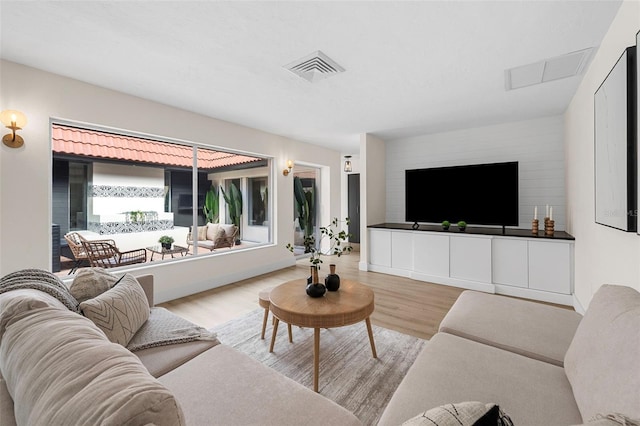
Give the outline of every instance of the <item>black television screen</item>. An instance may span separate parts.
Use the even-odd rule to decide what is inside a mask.
[[[447,220],[453,224],[462,220],[468,224],[510,226],[519,226],[518,162],[499,163],[405,170],[405,213],[407,222],[438,223]]]

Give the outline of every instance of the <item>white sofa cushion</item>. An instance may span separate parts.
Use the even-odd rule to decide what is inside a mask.
[[[209,240],[214,241],[218,238],[219,234],[220,228],[219,224],[215,224],[209,223],[207,224],[206,239]]]
[[[116,282],[118,278],[107,271],[106,269],[98,267],[94,267],[90,268],[84,268],[79,270],[69,287],[70,292],[79,303],[95,297],[110,289],[111,286]]]
[[[150,309],[147,298],[141,286],[132,275],[126,274],[114,287],[96,297],[80,303],[80,308],[83,314],[97,325],[106,335],[110,341],[126,346],[135,334],[149,317]]]
[[[603,285],[594,295],[569,347],[565,357],[565,371],[574,393],[577,404],[584,419],[590,419],[598,414],[609,413],[620,413],[631,418],[640,418],[640,293],[631,287],[615,285]]]
[[[137,358],[122,346],[109,342],[101,331],[89,320],[65,308],[49,306],[34,307],[29,310],[2,311],[0,321],[6,325],[0,341],[0,370],[12,399],[16,423],[20,425],[60,425],[68,423],[90,425],[116,425],[133,424],[178,425],[184,424],[183,414],[173,395],[161,384],[149,374]],[[11,303],[24,303],[18,299]]]

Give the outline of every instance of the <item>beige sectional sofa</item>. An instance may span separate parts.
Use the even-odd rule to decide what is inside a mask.
[[[326,425],[360,425],[359,420],[347,410],[230,347],[213,340],[201,340],[151,347],[132,353],[122,345],[109,340],[106,333],[95,323],[61,303],[59,299],[37,289],[21,289],[0,293],[0,425],[171,425],[285,425],[289,424]],[[153,306],[153,276],[142,276],[137,278],[147,297],[148,306]]]
[[[464,291],[442,322],[438,332],[429,342],[417,359],[396,391],[381,418],[379,425],[398,425],[426,411],[445,404],[472,401],[498,404],[517,426],[543,426],[590,424],[619,426],[625,422],[621,419],[640,419],[640,293],[630,287],[605,285],[598,290],[584,316],[565,309],[517,299],[471,291]]]

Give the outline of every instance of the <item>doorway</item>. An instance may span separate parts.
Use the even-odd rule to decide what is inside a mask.
[[[359,244],[360,242],[360,174],[355,173],[348,175],[348,216],[350,220],[348,231],[351,235],[349,242]]]

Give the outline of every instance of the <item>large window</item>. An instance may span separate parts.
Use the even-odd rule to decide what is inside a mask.
[[[90,259],[77,259],[72,252],[67,236],[82,240],[109,240],[117,251],[147,250],[147,260],[170,259],[187,255],[207,255],[271,242],[270,236],[268,193],[271,166],[268,158],[164,140],[145,138],[136,135],[116,134],[95,129],[86,129],[60,124],[52,124],[53,169],[52,186],[52,223],[60,228],[61,273],[65,273],[79,262],[81,267],[90,265]],[[163,256],[159,241],[161,236],[168,236],[174,239],[172,248],[187,249]],[[235,237],[224,242],[215,238],[221,236],[219,229],[231,230],[230,226],[210,226],[209,224],[237,226]],[[261,219],[259,226],[269,228],[267,232],[257,233],[249,231]],[[261,203],[253,197],[253,188],[257,188]]]

